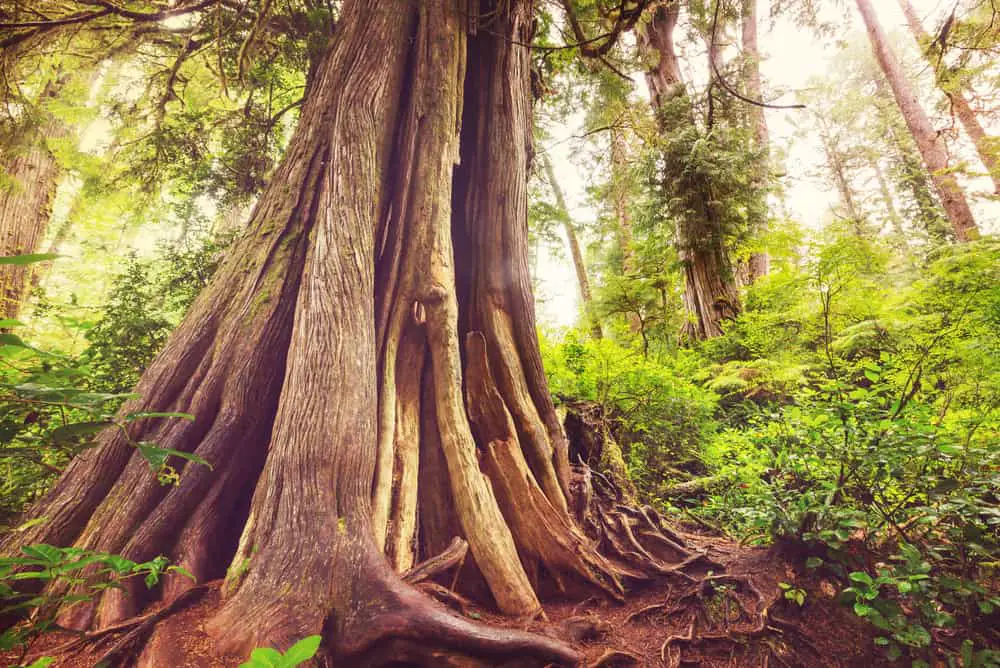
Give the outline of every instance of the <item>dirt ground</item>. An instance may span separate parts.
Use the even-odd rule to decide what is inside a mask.
[[[588,668],[621,666],[802,667],[871,667],[887,664],[876,651],[871,628],[836,601],[836,583],[808,570],[776,549],[743,547],[717,537],[686,533],[685,540],[700,547],[717,566],[718,574],[707,568],[669,576],[630,593],[625,603],[593,598],[577,602],[548,602],[544,619],[515,622],[465,600],[456,612],[484,622],[533,631],[569,642],[585,654]],[[167,615],[136,640],[170,648],[171,665],[162,668],[209,668],[238,666],[246,657],[216,656],[213,640],[204,632],[205,621],[219,604],[218,584],[210,586],[188,605]],[[105,635],[100,642],[74,643],[75,635],[57,630],[35,641],[26,663],[40,656],[55,656],[57,668],[89,668],[126,636],[122,633]],[[803,606],[785,599],[779,583],[790,583],[806,592]],[[139,656],[135,643],[120,653],[122,665],[149,667]],[[15,665],[19,657],[0,654],[0,666]]]

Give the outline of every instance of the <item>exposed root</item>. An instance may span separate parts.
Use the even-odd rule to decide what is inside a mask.
[[[353,666],[375,666],[403,660],[425,665],[447,665],[443,658],[456,655],[482,661],[516,657],[521,660],[536,659],[539,665],[550,663],[573,666],[580,664],[583,657],[570,646],[560,641],[544,636],[480,624],[455,616],[414,589],[399,582],[385,582],[384,600],[371,607],[377,614],[367,619],[360,617],[339,638],[333,657]]]
[[[767,666],[772,658],[782,665],[789,665],[777,647],[769,639],[775,634],[783,634],[787,631],[798,634],[798,644],[806,646],[818,656],[822,655],[796,623],[774,616],[773,608],[782,601],[780,595],[766,597],[749,577],[722,574],[704,577],[693,587],[679,598],[678,603],[665,614],[671,615],[689,609],[695,612],[685,635],[670,635],[661,646],[660,656],[665,665],[674,668],[684,662],[683,649],[677,646],[700,646],[707,650],[729,647],[730,663],[734,661],[738,651],[743,648],[745,664],[748,659],[746,652],[755,651],[762,665]],[[667,605],[654,605],[632,614],[626,622],[645,614],[667,609]],[[749,606],[738,593],[738,588],[745,588],[756,602]],[[703,652],[696,662],[704,663],[705,657]],[[748,624],[739,624],[744,619],[753,620]],[[759,642],[750,644],[751,639]]]
[[[593,663],[588,664],[587,668],[616,668],[620,666],[626,666],[641,665],[642,659],[637,655],[626,651],[614,649],[608,649],[597,659]]]
[[[640,609],[628,615],[622,623],[626,625],[636,620],[654,613],[668,610],[668,606],[664,603],[653,604]]]
[[[450,589],[433,582],[423,582],[417,585],[418,588],[442,603],[462,614],[466,615],[475,606],[470,600]]]
[[[411,584],[416,584],[434,577],[439,574],[447,571],[453,567],[461,567],[468,551],[468,543],[460,537],[455,537],[447,549],[437,556],[430,558],[408,570],[401,576],[404,582]]]
[[[135,650],[144,640],[158,622],[198,600],[205,593],[213,587],[220,586],[218,581],[197,585],[186,590],[168,603],[153,611],[100,630],[83,634],[79,637],[50,651],[52,655],[58,656],[78,653],[89,647],[100,649],[110,642],[110,647],[104,651],[96,661],[95,666],[106,662],[110,666],[122,661],[130,650]]]

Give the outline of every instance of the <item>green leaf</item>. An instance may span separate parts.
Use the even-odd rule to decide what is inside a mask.
[[[272,648],[256,648],[251,653],[250,660],[240,665],[240,668],[277,668],[281,666],[282,657],[281,653]]]
[[[26,265],[55,259],[63,256],[58,254],[50,253],[45,253],[41,254],[28,254],[9,256],[0,256],[0,265]]]
[[[824,564],[824,559],[817,557],[813,556],[806,559],[806,567],[810,569],[814,569],[819,567]]]
[[[97,433],[114,424],[111,420],[96,421],[76,423],[62,426],[52,431],[50,435],[51,440],[56,443],[61,443],[73,440],[76,436],[88,435]]]
[[[208,461],[197,455],[168,448],[162,448],[150,442],[143,441],[135,444],[141,456],[145,458],[155,472],[159,472],[166,464],[170,456],[174,456],[206,466],[211,470],[212,466]]]
[[[62,561],[64,557],[63,551],[56,547],[46,544],[34,544],[21,547],[22,552],[30,557],[40,559],[48,563],[58,563]]]
[[[862,583],[868,585],[869,587],[874,586],[874,581],[871,576],[864,572],[851,572],[849,575],[849,579],[855,582]]]
[[[14,327],[23,326],[23,323],[15,319],[0,319],[0,328],[7,329]]]
[[[288,667],[297,666],[312,658],[316,653],[323,638],[319,635],[313,635],[302,639],[296,643],[286,652],[283,665]]]
[[[0,333],[0,346],[11,346],[25,348],[31,348],[19,337],[10,333]]]
[[[138,412],[136,413],[131,413],[125,417],[125,421],[129,422],[142,419],[157,418],[180,418],[192,421],[195,421],[195,416],[191,414],[182,412]]]
[[[54,663],[55,659],[51,657],[40,657],[26,668],[46,668]]]

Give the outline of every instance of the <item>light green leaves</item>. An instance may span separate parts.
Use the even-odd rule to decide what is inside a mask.
[[[63,256],[58,254],[48,253],[42,254],[27,254],[11,256],[0,256],[0,265],[13,265],[22,266],[52,260]]]
[[[314,657],[320,645],[322,639],[320,635],[313,635],[305,638],[294,644],[284,655],[272,648],[260,648],[253,650],[249,660],[241,664],[239,668],[292,668],[300,665]]]

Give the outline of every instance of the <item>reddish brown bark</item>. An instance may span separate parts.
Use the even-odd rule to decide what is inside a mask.
[[[928,117],[919,102],[916,92],[907,79],[896,57],[888,43],[887,38],[878,20],[870,0],[855,0],[864,21],[875,56],[890,85],[897,103],[930,174],[939,198],[959,241],[968,241],[978,238],[979,234],[975,220],[966,198],[954,174],[950,171],[946,152]]]
[[[568,515],[569,450],[542,372],[527,265],[527,178],[531,138],[530,79],[531,1],[483,2],[473,8],[490,26],[467,38],[470,8],[448,0],[379,4],[344,2],[332,47],[323,61],[284,160],[254,209],[248,228],[136,389],[142,396],[122,410],[185,410],[195,421],[147,420],[130,424],[131,438],[198,454],[215,467],[184,466],[178,485],[164,488],[119,432],[103,433],[100,446],[77,459],[30,515],[48,519],[1,546],[7,552],[26,542],[72,544],[143,560],[164,553],[203,581],[227,575],[225,604],[207,626],[223,650],[245,653],[254,646],[286,647],[304,635],[323,632],[328,654],[350,666],[406,660],[432,666],[442,655],[534,657],[544,662],[575,663],[578,654],[555,640],[484,627],[453,616],[401,581],[383,554],[398,569],[443,550],[457,534],[468,542],[470,557],[461,577],[478,578],[502,611],[518,616],[538,613],[538,591],[598,591],[620,596],[624,572],[599,555]],[[173,598],[192,584],[172,577],[160,592],[131,586],[66,610],[61,621],[72,628],[106,627],[135,613],[154,597]],[[156,666],[162,643],[151,643],[144,662]]]
[[[968,100],[964,88],[948,80],[946,69],[942,67],[940,62],[934,62],[934,57],[940,57],[940,47],[934,47],[932,38],[925,30],[917,13],[910,0],[899,0],[900,6],[906,18],[907,24],[925,57],[934,69],[937,85],[948,98],[955,114],[961,122],[994,184],[996,194],[1000,194],[1000,153],[995,140],[988,135]]]
[[[762,155],[753,182],[758,191],[758,195],[762,200],[760,208],[750,207],[754,217],[750,222],[751,231],[758,237],[766,234],[768,225],[767,192],[769,177],[769,133],[763,107],[750,104],[748,111],[753,131],[754,147]],[[761,58],[758,41],[758,0],[743,0],[741,16],[741,38],[744,61],[744,84],[747,95],[751,100],[763,101],[763,88],[760,66]],[[747,274],[751,282],[769,273],[770,257],[766,251],[758,251],[751,254],[748,261]]]
[[[736,316],[741,308],[735,277],[708,187],[694,195],[694,210],[686,214],[677,224],[677,245],[685,276],[684,304],[689,318],[682,332],[683,336],[699,340],[719,336],[723,333],[722,322]],[[664,125],[668,105],[687,96],[674,43],[674,32],[679,18],[680,2],[656,5],[647,25],[640,35],[639,44],[650,64],[646,74],[654,112],[660,116],[661,126],[666,132],[672,129]]]

